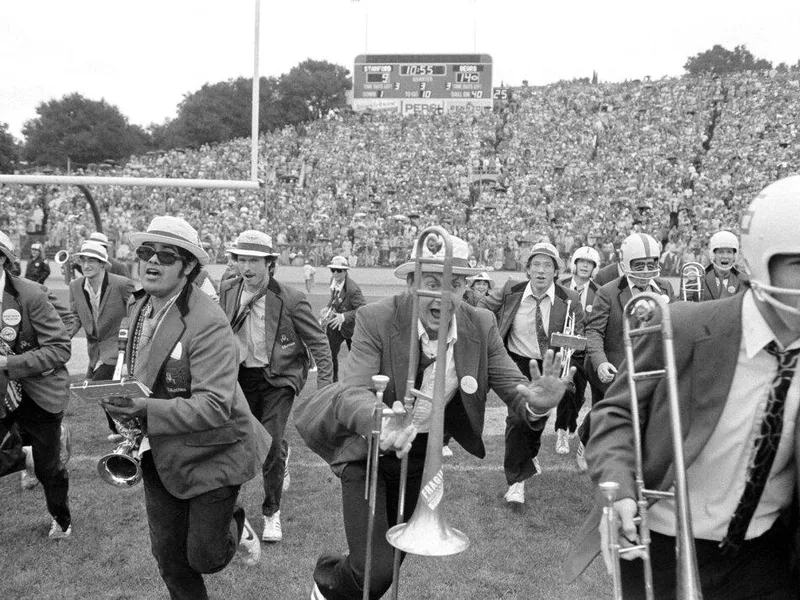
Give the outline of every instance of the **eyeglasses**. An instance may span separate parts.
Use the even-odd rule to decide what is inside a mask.
[[[148,261],[155,255],[160,265],[161,264],[167,266],[174,264],[177,260],[181,260],[181,256],[176,253],[168,251],[157,251],[150,247],[146,246],[140,246],[135,253],[138,258],[143,261]]]
[[[338,269],[332,268],[330,269],[331,273],[341,273],[345,271],[345,269]]]

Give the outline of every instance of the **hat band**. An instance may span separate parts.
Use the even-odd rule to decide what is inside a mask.
[[[272,247],[260,244],[250,243],[237,243],[230,251],[234,253],[238,250],[245,250],[261,252],[268,254],[273,254]]]
[[[466,268],[470,268],[467,259],[459,258],[453,258],[451,263],[453,267]],[[423,264],[438,264],[439,262],[444,263],[444,259],[440,259],[437,257],[422,257]],[[413,258],[412,257],[411,262],[416,262],[417,259]]]
[[[87,256],[96,258],[104,262],[108,260],[107,258],[95,250],[91,249],[83,249],[76,254],[79,255]]]
[[[170,238],[199,247],[199,242],[188,239],[180,235],[171,232],[159,230],[148,230],[144,235],[157,235]]]

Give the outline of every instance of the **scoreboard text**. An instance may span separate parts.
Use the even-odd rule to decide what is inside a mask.
[[[469,104],[492,106],[492,61],[490,56],[485,54],[455,54],[451,55],[360,55],[356,57],[353,75],[353,103],[366,108],[374,101],[419,101],[439,100],[452,101],[449,105]]]

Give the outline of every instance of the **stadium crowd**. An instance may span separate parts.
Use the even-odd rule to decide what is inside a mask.
[[[214,260],[224,261],[224,250],[239,231],[251,228],[272,233],[284,264],[325,264],[334,255],[345,255],[353,266],[395,266],[406,258],[418,229],[435,222],[469,241],[476,263],[491,268],[518,269],[526,248],[546,237],[566,256],[584,243],[596,248],[607,262],[622,238],[634,231],[650,232],[664,242],[667,269],[683,260],[708,260],[702,253],[711,234],[721,228],[733,229],[746,200],[768,183],[797,170],[800,159],[800,138],[795,117],[800,107],[800,73],[740,73],[723,79],[688,77],[615,83],[562,82],[542,87],[513,88],[512,99],[489,112],[467,111],[405,117],[390,113],[337,114],[310,124],[276,132],[260,137],[259,177],[267,183],[259,192],[99,186],[94,192],[106,233],[117,242],[117,258],[129,257],[128,233],[142,229],[155,214],[180,215],[198,226],[202,241]],[[46,232],[46,247],[52,251],[78,245],[95,227],[82,195],[67,187],[2,186],[0,226],[25,246],[24,234]],[[231,179],[248,178],[249,140],[240,139],[195,150],[174,150],[134,157],[124,166],[86,169],[103,175]],[[48,200],[49,215],[42,210],[43,199]]]

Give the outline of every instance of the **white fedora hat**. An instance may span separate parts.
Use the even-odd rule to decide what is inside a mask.
[[[170,216],[158,216],[153,218],[146,232],[131,233],[130,239],[134,249],[146,242],[152,242],[172,245],[186,250],[196,257],[201,265],[207,264],[209,257],[201,245],[197,231],[187,222],[182,218]]]
[[[237,236],[237,240],[226,250],[231,254],[235,256],[240,255],[245,256],[268,257],[276,257],[280,255],[273,252],[273,248],[271,236],[263,232],[255,230],[245,230]]]
[[[541,243],[534,244],[525,262],[526,271],[534,255],[544,255],[550,257],[553,261],[557,272],[564,269],[564,263],[554,245],[546,242],[539,242]]]
[[[83,256],[96,259],[110,266],[111,264],[109,260],[106,248],[99,241],[86,240],[82,245],[80,251],[75,253],[75,256]]]
[[[452,247],[452,274],[470,276],[479,274],[482,269],[469,267],[468,261],[469,257],[469,246],[467,242],[456,236],[450,236]],[[445,250],[444,243],[440,236],[432,233],[428,236],[423,245],[422,258],[435,259],[440,262],[432,263],[422,263],[422,272],[442,273]],[[410,273],[414,272],[416,267],[416,243],[412,252],[411,260],[396,268],[394,272],[396,277],[403,279]]]
[[[347,259],[343,256],[335,256],[331,259],[331,263],[326,267],[330,269],[349,270],[350,268]]]
[[[107,247],[110,246],[110,242],[108,238],[104,233],[100,232],[94,232],[89,236],[88,240],[97,242]]]

